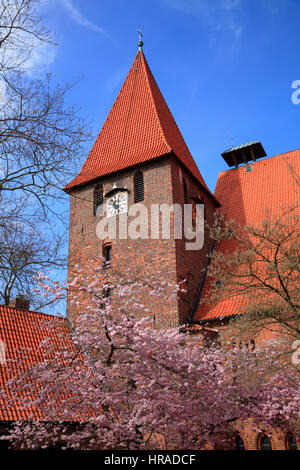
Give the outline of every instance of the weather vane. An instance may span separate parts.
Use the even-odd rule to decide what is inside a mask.
[[[138,47],[139,45],[139,50],[141,51],[144,44],[142,38],[143,37],[142,33],[140,29],[137,30],[139,36]]]

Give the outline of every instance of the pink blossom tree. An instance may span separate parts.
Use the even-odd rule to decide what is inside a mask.
[[[7,387],[13,397],[12,406],[20,405],[20,400],[29,417],[27,421],[16,423],[10,435],[14,445],[31,449],[47,448],[58,443],[66,448],[83,449],[199,449],[215,443],[229,446],[236,424],[251,418],[254,425],[270,429],[296,430],[300,407],[299,378],[292,367],[281,368],[274,350],[279,344],[269,344],[254,353],[246,349],[225,349],[213,345],[209,348],[203,345],[198,335],[183,333],[175,329],[161,330],[152,327],[150,311],[139,301],[142,292],[165,300],[168,295],[177,295],[176,290],[150,278],[142,282],[126,277],[99,282],[99,275],[89,279],[87,284],[81,280],[79,271],[78,277],[68,288],[75,303],[88,298],[87,306],[68,328],[58,329],[56,320],[46,322],[46,329],[54,328],[60,344],[59,349],[49,338],[40,345],[44,359],[35,363],[10,380]],[[56,299],[63,295],[64,288],[40,275],[37,280],[46,294]],[[34,411],[39,410],[40,420],[36,420]],[[111,290],[111,296],[107,296],[107,287]]]

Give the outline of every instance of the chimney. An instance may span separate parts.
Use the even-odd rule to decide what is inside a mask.
[[[9,306],[15,308],[27,310],[29,310],[30,305],[30,301],[26,299],[23,295],[17,295],[16,297],[9,302]]]

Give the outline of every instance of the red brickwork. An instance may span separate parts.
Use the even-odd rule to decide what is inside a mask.
[[[206,234],[204,247],[199,251],[186,251],[185,246],[186,240],[174,240],[174,234],[172,229],[170,240],[151,240],[149,218],[149,240],[116,239],[111,241],[112,247],[112,269],[118,269],[123,276],[129,266],[134,267],[134,273],[142,279],[148,276],[155,276],[157,280],[175,284],[184,279],[188,279],[188,291],[185,299],[181,298],[170,300],[164,302],[148,296],[140,300],[151,309],[151,313],[155,318],[155,327],[174,327],[184,323],[195,299],[195,295],[201,279],[211,241]],[[76,265],[85,270],[86,276],[83,271],[83,279],[87,278],[95,268],[95,262],[100,262],[104,243],[96,235],[96,225],[104,216],[95,218],[93,210],[93,195],[95,186],[100,181],[103,185],[104,194],[111,190],[114,184],[129,190],[128,199],[128,206],[134,204],[134,176],[138,168],[136,167],[118,173],[104,177],[94,183],[73,190],[70,194],[69,272],[69,283],[73,280],[77,272]],[[183,170],[176,159],[171,157],[164,157],[137,167],[144,172],[144,202],[150,216],[152,204],[166,204],[170,206],[175,203],[184,204],[182,177],[187,181],[188,192],[189,196],[196,195],[203,200],[206,206],[206,214],[211,219],[216,204],[197,181]],[[68,315],[73,319],[79,312],[78,308],[71,304],[72,293],[68,299]]]
[[[86,270],[86,279],[95,267],[95,261],[101,263],[103,241],[96,236],[96,226],[102,217],[94,217],[93,210],[93,194],[95,183],[71,191],[69,250],[69,281],[72,281],[77,272],[75,265]],[[129,239],[123,240],[117,239],[112,241],[112,269],[117,269],[123,276],[131,265],[132,269],[132,276],[138,276],[142,279],[157,274],[157,279],[176,283],[176,271],[175,248],[174,240],[133,240]],[[167,157],[139,167],[143,172],[144,178],[145,204],[150,210],[150,205],[163,203],[172,204],[172,188],[170,159]],[[101,179],[105,193],[112,189],[113,185],[117,180],[118,186],[125,187],[129,190],[128,199],[128,206],[134,204],[134,189],[133,185],[134,175],[137,169],[129,169],[114,175],[108,176]],[[173,305],[153,305],[154,298],[151,298],[152,314],[160,313],[155,324],[161,327],[174,326],[178,325],[178,302],[174,301]],[[68,297],[68,315],[72,318],[78,314],[78,309],[71,308],[72,295]]]
[[[196,294],[200,284],[207,261],[207,256],[210,250],[212,241],[205,230],[204,239],[204,245],[202,249],[198,250],[186,250],[186,239],[176,240],[176,254],[177,276],[178,281],[185,278],[187,282],[187,295],[181,298],[179,302],[180,318],[180,324],[185,323],[190,311],[194,304]],[[199,184],[195,179],[173,160],[172,165],[173,195],[173,199],[174,203],[184,204],[184,181],[186,181],[187,188],[188,202],[192,203],[192,197],[196,197],[203,202],[205,209],[205,220],[211,225],[216,207],[216,203],[210,196]]]

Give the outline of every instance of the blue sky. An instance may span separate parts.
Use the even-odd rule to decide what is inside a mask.
[[[88,0],[47,0],[43,8],[43,14],[47,23],[56,33],[57,47],[48,47],[38,51],[35,59],[53,73],[54,80],[60,82],[81,80],[69,97],[70,101],[82,108],[82,114],[92,120],[94,135],[98,133],[131,65],[137,50],[137,28],[141,28],[144,36],[144,51],[151,69],[208,186],[214,191],[217,174],[227,168],[219,154],[233,144],[239,145],[252,140],[261,140],[269,156],[289,151],[300,147],[300,106],[292,103],[292,82],[300,79],[300,0],[118,0],[110,1]]]
[[[48,26],[56,32],[57,47],[47,46],[37,50],[32,60],[53,74],[53,80],[60,83],[79,81],[69,96],[69,103],[81,108],[81,114],[92,121],[94,136],[98,134],[137,53],[137,28],[141,28],[144,36],[144,51],[151,69],[208,186],[214,190],[218,173],[228,168],[219,154],[233,145],[239,145],[254,140],[261,140],[269,156],[290,151],[300,147],[300,105],[292,104],[292,83],[300,78],[300,0],[113,0],[45,0],[41,12]],[[62,213],[68,210],[67,198],[59,208]],[[66,272],[53,274],[64,281]],[[86,152],[79,164],[83,163],[90,148]]]

